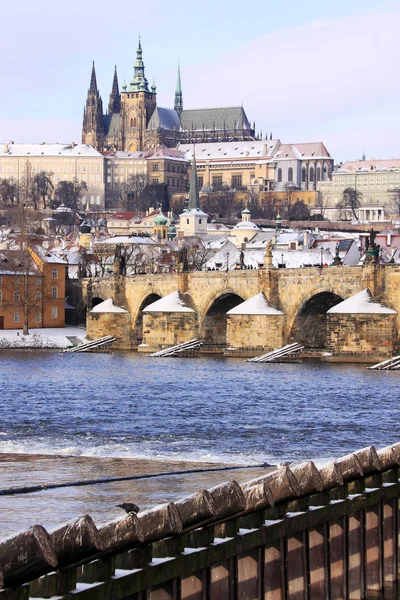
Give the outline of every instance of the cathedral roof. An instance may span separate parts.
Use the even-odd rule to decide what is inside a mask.
[[[109,137],[118,137],[120,130],[120,114],[108,114],[103,116],[103,124],[105,135]]]
[[[182,129],[187,131],[217,130],[221,131],[225,130],[229,131],[247,129],[248,131],[251,127],[243,107],[224,107],[222,108],[213,108],[199,109],[183,110],[181,118],[181,123]]]
[[[180,131],[181,126],[179,117],[174,109],[169,109],[165,108],[157,107],[154,111],[149,121],[147,128],[150,129],[160,129],[173,130]]]

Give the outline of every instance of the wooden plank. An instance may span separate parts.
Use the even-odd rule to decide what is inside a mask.
[[[397,529],[396,508],[396,500],[394,499],[383,503],[382,526],[382,533],[383,541],[382,545],[383,553],[383,573],[384,587],[392,587],[395,583],[397,579],[397,559],[396,536]]]
[[[286,566],[287,588],[287,600],[306,600],[307,596],[306,562],[305,555],[305,545],[304,541],[305,531],[287,539],[286,554]]]
[[[380,504],[366,509],[365,514],[365,565],[366,587],[366,591],[376,591],[382,589],[381,554],[381,537],[380,522],[381,518],[380,514],[381,508]]]
[[[347,533],[348,555],[348,563],[347,567],[348,581],[348,590],[349,600],[361,600],[364,596],[364,520],[362,511],[358,511],[349,516],[348,521]]]
[[[264,557],[264,600],[283,600],[285,587],[284,578],[284,544],[283,540],[278,540],[265,548]]]
[[[344,524],[344,517],[330,523],[329,528],[330,580],[330,595],[331,600],[345,600],[346,596],[346,576],[346,550]]]
[[[237,592],[236,597],[241,600],[258,600],[261,596],[261,550],[256,547],[253,551],[242,554],[237,557]]]
[[[181,596],[180,600],[206,600],[208,593],[208,570],[206,569],[201,570],[188,577],[181,579]]]
[[[328,570],[327,559],[327,548],[328,542],[327,537],[326,526],[323,525],[309,531],[308,538],[309,592],[310,600],[319,600],[327,596],[327,574]]]

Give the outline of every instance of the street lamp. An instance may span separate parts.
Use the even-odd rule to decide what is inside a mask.
[[[229,269],[229,252],[227,252],[227,258],[226,267],[226,271],[230,270]]]

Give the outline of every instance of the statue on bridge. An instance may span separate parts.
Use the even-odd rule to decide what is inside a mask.
[[[267,268],[273,268],[273,264],[272,260],[273,256],[272,251],[273,244],[271,239],[266,245],[264,259],[264,267]]]
[[[369,238],[366,239],[366,245],[365,250],[366,258],[366,262],[372,262],[372,261],[377,263],[379,261],[380,249],[380,245],[375,243],[376,235],[377,235],[373,228],[369,232]]]

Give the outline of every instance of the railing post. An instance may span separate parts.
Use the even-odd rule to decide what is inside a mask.
[[[328,545],[327,524],[324,524],[308,532],[308,559],[309,581],[309,594],[310,600],[319,600],[328,597],[327,591],[328,587],[328,566],[327,562],[328,556]]]
[[[364,523],[362,511],[358,511],[348,516],[347,538],[348,556],[348,592],[349,600],[362,600],[364,597],[364,535]]]
[[[335,521],[331,521],[329,524],[329,544],[330,566],[330,597],[333,599],[344,599],[346,596],[346,551],[345,528],[345,521],[343,517]]]
[[[382,589],[381,540],[381,531],[380,527],[381,521],[381,504],[365,509],[365,565],[366,591],[377,591]]]
[[[397,561],[396,536],[397,538],[396,498],[383,503],[382,518],[382,533],[383,541],[382,545],[383,551],[383,584],[385,588],[389,588],[394,587],[397,579]]]
[[[264,600],[283,600],[285,593],[284,568],[284,544],[283,540],[278,540],[265,547],[264,560]]]
[[[305,531],[304,531],[286,540],[286,565],[287,587],[287,600],[306,600],[307,596],[307,574],[306,563],[305,540]]]

